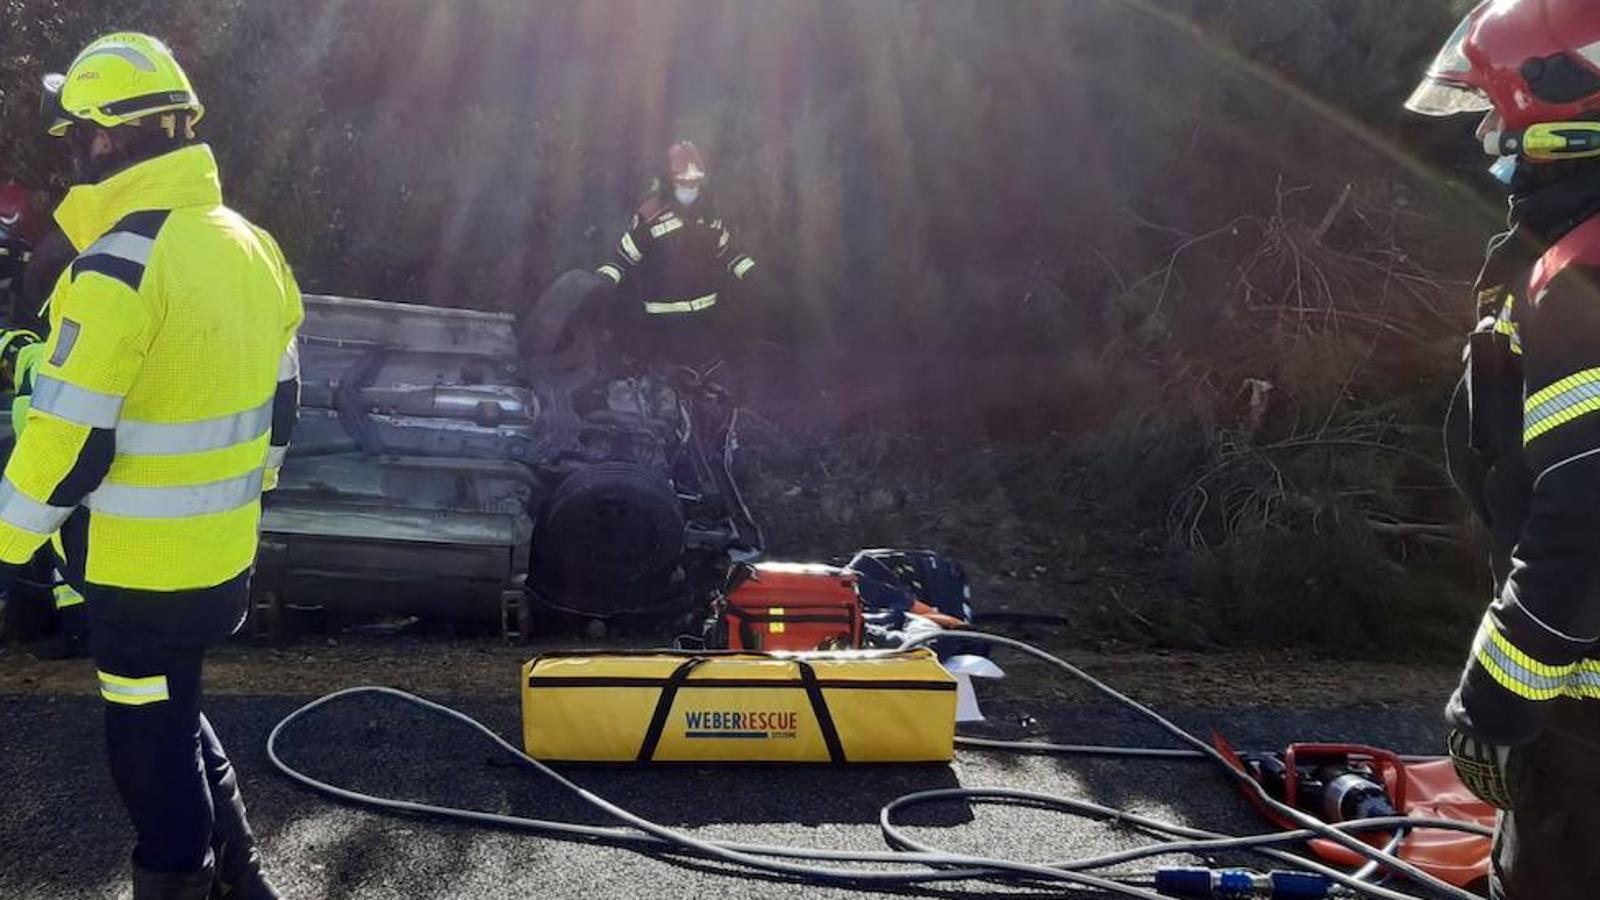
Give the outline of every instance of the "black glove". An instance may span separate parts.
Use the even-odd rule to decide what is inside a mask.
[[[1500,810],[1512,810],[1515,797],[1510,770],[1513,749],[1508,746],[1487,743],[1457,730],[1452,730],[1447,739],[1449,753],[1457,775],[1473,795]]]
[[[19,565],[0,563],[0,634],[7,630],[5,626],[6,611],[12,593],[16,584],[26,567]]]

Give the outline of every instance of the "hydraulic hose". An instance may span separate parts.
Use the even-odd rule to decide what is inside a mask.
[[[1246,773],[1236,768],[1212,745],[1182,728],[1143,704],[1109,686],[1063,659],[1019,640],[994,634],[961,632],[960,637],[971,637],[979,641],[1009,648],[1044,661],[1064,671],[1109,699],[1140,714],[1175,738],[1217,763],[1228,776],[1273,811],[1321,837],[1339,844],[1372,862],[1418,885],[1460,900],[1478,900],[1476,895],[1442,881],[1395,855],[1375,848],[1339,828],[1273,798],[1264,786]],[[910,639],[902,646],[909,648],[935,642],[947,634],[935,633]],[[1339,881],[1349,887],[1357,887],[1340,877]]]
[[[1477,896],[1438,880],[1394,855],[1405,829],[1428,828],[1487,835],[1489,831],[1476,823],[1397,817],[1328,824],[1274,801],[1253,779],[1233,768],[1214,748],[1153,711],[1049,653],[1008,637],[963,631],[958,636],[1012,648],[1044,660],[1149,719],[1194,749],[1114,748],[1115,754],[1136,758],[1211,759],[1302,828],[1252,836],[1230,836],[1124,812],[1083,800],[1034,792],[989,788],[933,790],[913,793],[894,800],[880,810],[880,827],[890,851],[853,851],[704,839],[645,819],[579,785],[523,751],[465,713],[403,691],[386,687],[353,687],[317,698],[286,716],[269,734],[266,750],[273,765],[286,776],[318,793],[360,806],[574,838],[605,841],[645,849],[691,854],[798,880],[880,887],[977,880],[1074,885],[1109,897],[1162,898],[1143,881],[1091,874],[1095,870],[1155,856],[1235,851],[1255,853],[1295,869],[1317,873],[1359,895],[1386,900],[1415,900],[1418,896],[1478,900]],[[332,785],[301,772],[284,762],[279,753],[280,738],[291,725],[319,708],[356,695],[379,695],[395,698],[473,728],[512,757],[626,826],[593,826],[455,808],[367,794]],[[914,805],[939,802],[1020,804],[1122,823],[1171,840],[1092,858],[1032,863],[941,851],[913,840],[894,821],[897,814]],[[1277,848],[1315,837],[1330,839],[1362,855],[1370,864],[1353,875]],[[1048,745],[1052,752],[1108,754],[1107,748],[971,740],[962,742],[988,749],[1037,749]],[[1427,893],[1408,893],[1366,880],[1380,868],[1408,880]],[[1375,831],[1395,834],[1384,851],[1368,845],[1354,835]],[[906,642],[910,648],[938,640],[939,634]]]

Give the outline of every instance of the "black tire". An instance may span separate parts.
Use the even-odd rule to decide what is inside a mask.
[[[535,535],[533,580],[544,594],[560,606],[585,615],[604,617],[647,607],[665,587],[683,555],[686,522],[678,496],[669,481],[658,472],[630,463],[604,463],[581,469],[567,477],[552,494]]]
[[[571,344],[583,310],[593,297],[602,296],[613,288],[611,282],[603,276],[584,270],[569,270],[557,278],[520,317],[517,329],[518,344],[524,358],[534,361],[554,355]]]

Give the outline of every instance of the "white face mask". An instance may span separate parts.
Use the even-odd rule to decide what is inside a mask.
[[[1501,139],[1504,128],[1504,120],[1498,112],[1490,111],[1481,122],[1476,130],[1476,135],[1480,140],[1487,155],[1498,157],[1502,155]]]
[[[674,192],[675,197],[678,203],[684,206],[692,206],[696,201],[700,193],[700,188],[696,186],[675,185]]]

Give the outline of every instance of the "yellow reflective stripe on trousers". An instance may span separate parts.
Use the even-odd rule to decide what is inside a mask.
[[[69,584],[57,584],[52,588],[52,593],[55,609],[62,610],[83,604],[86,598]]]
[[[23,494],[8,477],[0,482],[0,520],[32,534],[47,535],[55,533],[72,513],[76,507],[60,507],[38,502]]]
[[[156,423],[124,419],[116,425],[116,454],[134,456],[171,455],[202,452],[223,449],[257,439],[271,428],[274,403],[270,398],[265,404],[241,413],[187,423]]]
[[[30,408],[85,427],[105,429],[115,428],[120,418],[124,398],[91,390],[45,375],[36,375]]]
[[[259,468],[242,476],[207,484],[152,487],[105,483],[88,495],[83,504],[94,512],[129,518],[163,519],[184,518],[233,510],[258,500],[262,490],[263,472]]]
[[[717,293],[713,293],[693,300],[681,301],[648,301],[644,304],[646,312],[652,314],[674,314],[700,311],[713,306],[717,303],[718,297]]]
[[[1562,379],[1529,397],[1525,403],[1524,426],[1524,442],[1527,443],[1557,427],[1589,413],[1600,410],[1600,368],[1591,368]]]
[[[166,677],[161,675],[138,678],[131,678],[98,671],[98,676],[101,695],[108,702],[123,705],[137,706],[169,700],[168,682]]]

